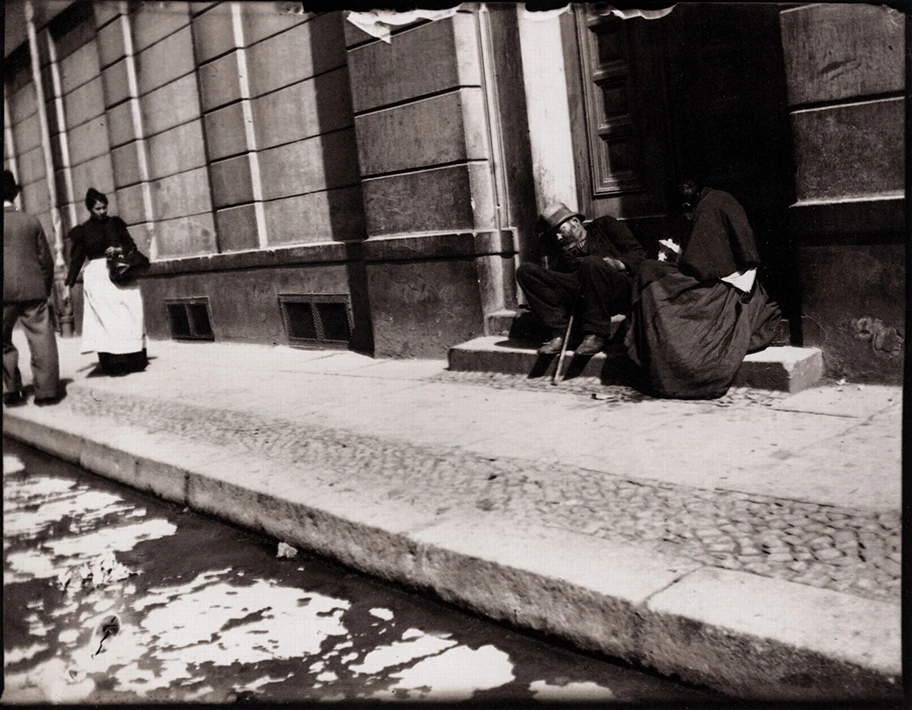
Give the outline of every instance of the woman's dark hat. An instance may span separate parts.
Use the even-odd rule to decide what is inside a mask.
[[[576,217],[583,221],[584,215],[570,210],[563,202],[555,202],[545,207],[541,214],[540,218],[547,226],[550,232],[555,232],[566,220]]]
[[[86,191],[85,202],[87,209],[91,210],[95,203],[101,203],[107,205],[109,201],[105,194],[102,193],[94,188],[91,187]]]

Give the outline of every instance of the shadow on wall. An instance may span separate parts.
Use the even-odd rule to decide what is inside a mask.
[[[373,356],[374,347],[373,327],[363,243],[350,241],[345,243],[346,270],[353,323],[349,349]],[[328,230],[331,239],[336,240],[349,234],[353,220],[350,213],[353,204],[363,209],[360,180],[356,184],[339,189],[329,189],[326,193],[328,209]],[[341,43],[340,71],[344,72],[344,97],[327,92],[330,86],[339,86],[324,82],[318,77],[314,80],[316,109],[320,129],[338,122],[339,104],[346,105],[353,124],[354,120],[351,112],[350,91],[345,44],[343,39]],[[351,144],[346,146],[345,155],[340,155],[330,149],[334,142],[321,141],[323,170],[341,160],[351,160],[357,166],[357,151],[353,133]],[[325,48],[319,37],[311,35],[310,48],[314,67],[325,63]],[[339,23],[338,31],[344,36],[342,12],[336,12],[334,20]],[[363,240],[367,238],[363,212],[357,223],[361,226]],[[357,199],[352,200],[345,197],[345,191],[357,190]],[[360,171],[356,169],[352,174],[359,175]]]

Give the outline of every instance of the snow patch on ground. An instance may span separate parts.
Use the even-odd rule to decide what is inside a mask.
[[[349,606],[348,602],[263,580],[255,580],[252,585],[239,587],[221,577],[229,571],[203,573],[184,585],[156,588],[130,606],[133,612],[149,610],[137,625],[125,624],[120,633],[106,641],[103,653],[91,657],[99,642],[95,638],[74,659],[85,673],[97,673],[118,665],[115,690],[134,693],[141,698],[156,690],[168,689],[180,680],[195,677],[195,666],[210,663],[227,667],[235,663],[247,665],[269,660],[298,658],[319,654],[324,640],[332,636],[347,636],[348,632],[337,617]],[[156,671],[150,670],[146,658],[154,658]],[[303,599],[309,600],[304,614],[300,603]]]
[[[52,559],[39,553],[23,552],[16,552],[6,554],[6,568],[4,572],[4,584],[10,584],[29,581],[33,579],[40,579],[56,577],[58,569],[53,563]]]
[[[288,680],[294,676],[294,673],[290,673],[283,677],[279,677],[265,676],[242,686],[239,686],[234,689],[236,693],[249,692],[253,692],[266,685],[274,683],[280,683]]]
[[[152,519],[136,524],[106,528],[95,533],[47,541],[34,550],[11,552],[6,555],[4,582],[8,584],[28,581],[34,579],[45,579],[57,577],[60,572],[94,558],[100,553],[130,551],[140,542],[173,535],[178,528],[164,519]]]
[[[134,507],[115,494],[91,489],[87,486],[62,478],[50,476],[35,476],[16,481],[4,491],[4,510],[7,515],[7,534],[21,535],[38,533],[50,524],[66,517],[72,518],[75,524],[90,523],[113,513],[124,513],[137,510],[142,515],[146,514],[144,509]]]
[[[189,692],[185,698],[187,702],[197,701],[203,697],[216,692],[212,686],[204,684],[199,688],[193,691]]]
[[[47,636],[50,631],[54,629],[52,625],[44,622],[36,613],[33,612],[25,617],[25,621],[28,626],[28,632],[30,636],[43,638]]]
[[[69,673],[72,669],[69,663],[61,657],[53,657],[30,670],[20,673],[7,673],[4,678],[5,684],[4,701],[11,703],[16,702],[30,702],[75,703],[85,701],[95,688],[95,682],[83,674]]]
[[[76,641],[79,637],[80,633],[78,629],[67,629],[63,631],[58,635],[59,641],[64,644],[70,644]]]
[[[21,471],[25,469],[24,463],[17,456],[9,455],[3,455],[3,475],[13,474]]]
[[[104,528],[90,534],[50,541],[45,545],[57,556],[66,556],[86,559],[97,555],[100,551],[109,550],[117,552],[132,550],[139,542],[166,537],[174,534],[178,530],[175,525],[164,519],[156,518],[137,523],[118,527]]]

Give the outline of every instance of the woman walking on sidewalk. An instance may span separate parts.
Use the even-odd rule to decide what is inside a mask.
[[[142,297],[137,283],[113,283],[109,274],[106,255],[119,248],[126,255],[136,250],[136,244],[128,232],[125,222],[118,217],[108,215],[108,198],[102,193],[91,187],[86,193],[85,204],[90,213],[90,219],[72,229],[69,236],[72,248],[66,284],[68,291],[75,283],[83,263],[88,260],[83,276],[84,300],[81,353],[97,352],[102,370],[110,376],[143,370],[147,366],[146,343]]]

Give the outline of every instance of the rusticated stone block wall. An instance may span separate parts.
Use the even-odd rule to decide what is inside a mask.
[[[346,26],[350,46],[348,55],[368,232],[369,236],[494,228],[494,219],[487,146],[484,133],[480,63],[476,17],[470,13],[458,13],[453,17],[425,24],[394,34],[390,44],[376,39],[357,45],[359,30]]]
[[[99,54],[103,59],[105,102],[110,115],[112,155],[121,216],[132,225],[146,225],[154,240],[150,248],[157,259],[216,252],[216,237],[208,192],[190,22],[190,9],[188,3],[174,3],[163,6],[142,5],[129,15],[120,15],[104,3],[96,12]]]
[[[483,47],[486,32],[508,39],[496,45],[504,53],[510,39],[516,41],[515,7],[487,17],[475,10],[457,12],[454,16],[395,28],[388,42],[370,36],[348,22],[345,31],[366,226],[366,275],[377,355],[402,357],[443,357],[448,347],[484,333],[484,315],[504,307],[505,294],[511,294],[514,216],[507,211],[510,180],[497,174],[494,151],[501,134],[492,84],[511,100],[522,82],[506,72],[498,77],[495,59]],[[514,102],[509,107],[514,113],[525,107]],[[491,69],[485,87],[485,62]],[[499,166],[508,173],[514,163]],[[504,151],[515,150],[511,142]]]
[[[365,238],[341,15],[282,12],[279,3],[239,3],[239,15],[226,3],[216,5],[193,19],[193,24],[213,200],[222,251],[235,251],[262,247]]]
[[[890,7],[855,3],[810,5],[786,10],[780,14],[795,157],[797,202],[790,207],[790,225],[796,240],[801,297],[803,343],[822,347],[829,375],[860,381],[901,382],[905,336],[905,172],[905,17]]]
[[[24,183],[22,207],[39,215],[52,239],[55,214],[63,215],[63,233],[88,216],[82,201],[88,187],[95,187],[109,195],[111,212],[124,218],[138,243],[166,272],[143,280],[150,336],[170,337],[164,299],[208,296],[217,339],[273,340],[283,327],[276,295],[281,288],[297,293],[360,294],[367,279],[340,265],[352,258],[345,249],[326,249],[334,242],[361,242],[366,234],[341,12],[305,13],[298,2],[198,2],[130,3],[102,0],[36,7],[34,14],[42,83],[35,87],[26,17],[20,2],[12,13],[18,47],[6,51],[5,159]],[[362,302],[354,303],[357,341],[363,347],[369,317]],[[37,90],[43,89],[50,136],[42,134]],[[51,153],[57,195],[50,195],[45,158]],[[257,303],[256,322],[251,326],[244,308]],[[264,254],[252,267],[240,252]]]
[[[101,0],[60,6],[36,20],[42,61],[42,82],[51,115],[49,142],[40,131],[27,45],[20,74],[7,72],[9,156],[25,180],[24,207],[39,212],[55,206],[65,216],[65,231],[87,217],[82,198],[89,186],[102,190],[156,265],[143,282],[150,336],[168,337],[164,299],[209,296],[216,339],[274,339],[282,329],[274,285],[281,270],[283,285],[297,293],[317,292],[350,296],[356,326],[351,345],[383,355],[442,356],[448,346],[483,333],[485,316],[513,299],[514,230],[529,230],[532,217],[516,218],[518,207],[531,201],[510,191],[521,181],[530,193],[527,146],[515,6],[483,16],[476,7],[437,22],[420,21],[396,31],[390,44],[359,33],[340,12],[308,13],[299,3],[199,2],[132,3]],[[244,303],[255,295],[259,310],[256,327],[245,321]],[[53,150],[54,179],[45,176],[48,150]]]
[[[44,150],[53,150],[58,206],[64,218],[64,233],[87,216],[82,200],[88,187],[108,193],[111,211],[125,218],[141,245],[158,260],[304,243],[364,239],[364,220],[341,13],[307,14],[295,3],[207,3],[203,2],[129,3],[104,0],[57,6],[56,14],[36,10],[36,27],[50,136],[49,147],[43,146],[28,41],[8,56],[5,80],[9,105],[4,124],[10,137],[5,153],[24,183],[23,206],[39,214],[50,212]],[[20,11],[14,18],[22,26],[26,18]]]
[[[38,106],[36,86],[31,79],[32,75],[28,47],[24,45],[18,52],[6,57],[4,72],[6,98],[5,123],[4,158],[6,167],[15,163],[17,179],[22,188],[20,199],[22,208],[40,217],[46,231],[50,229],[50,204],[41,134],[39,128]]]

